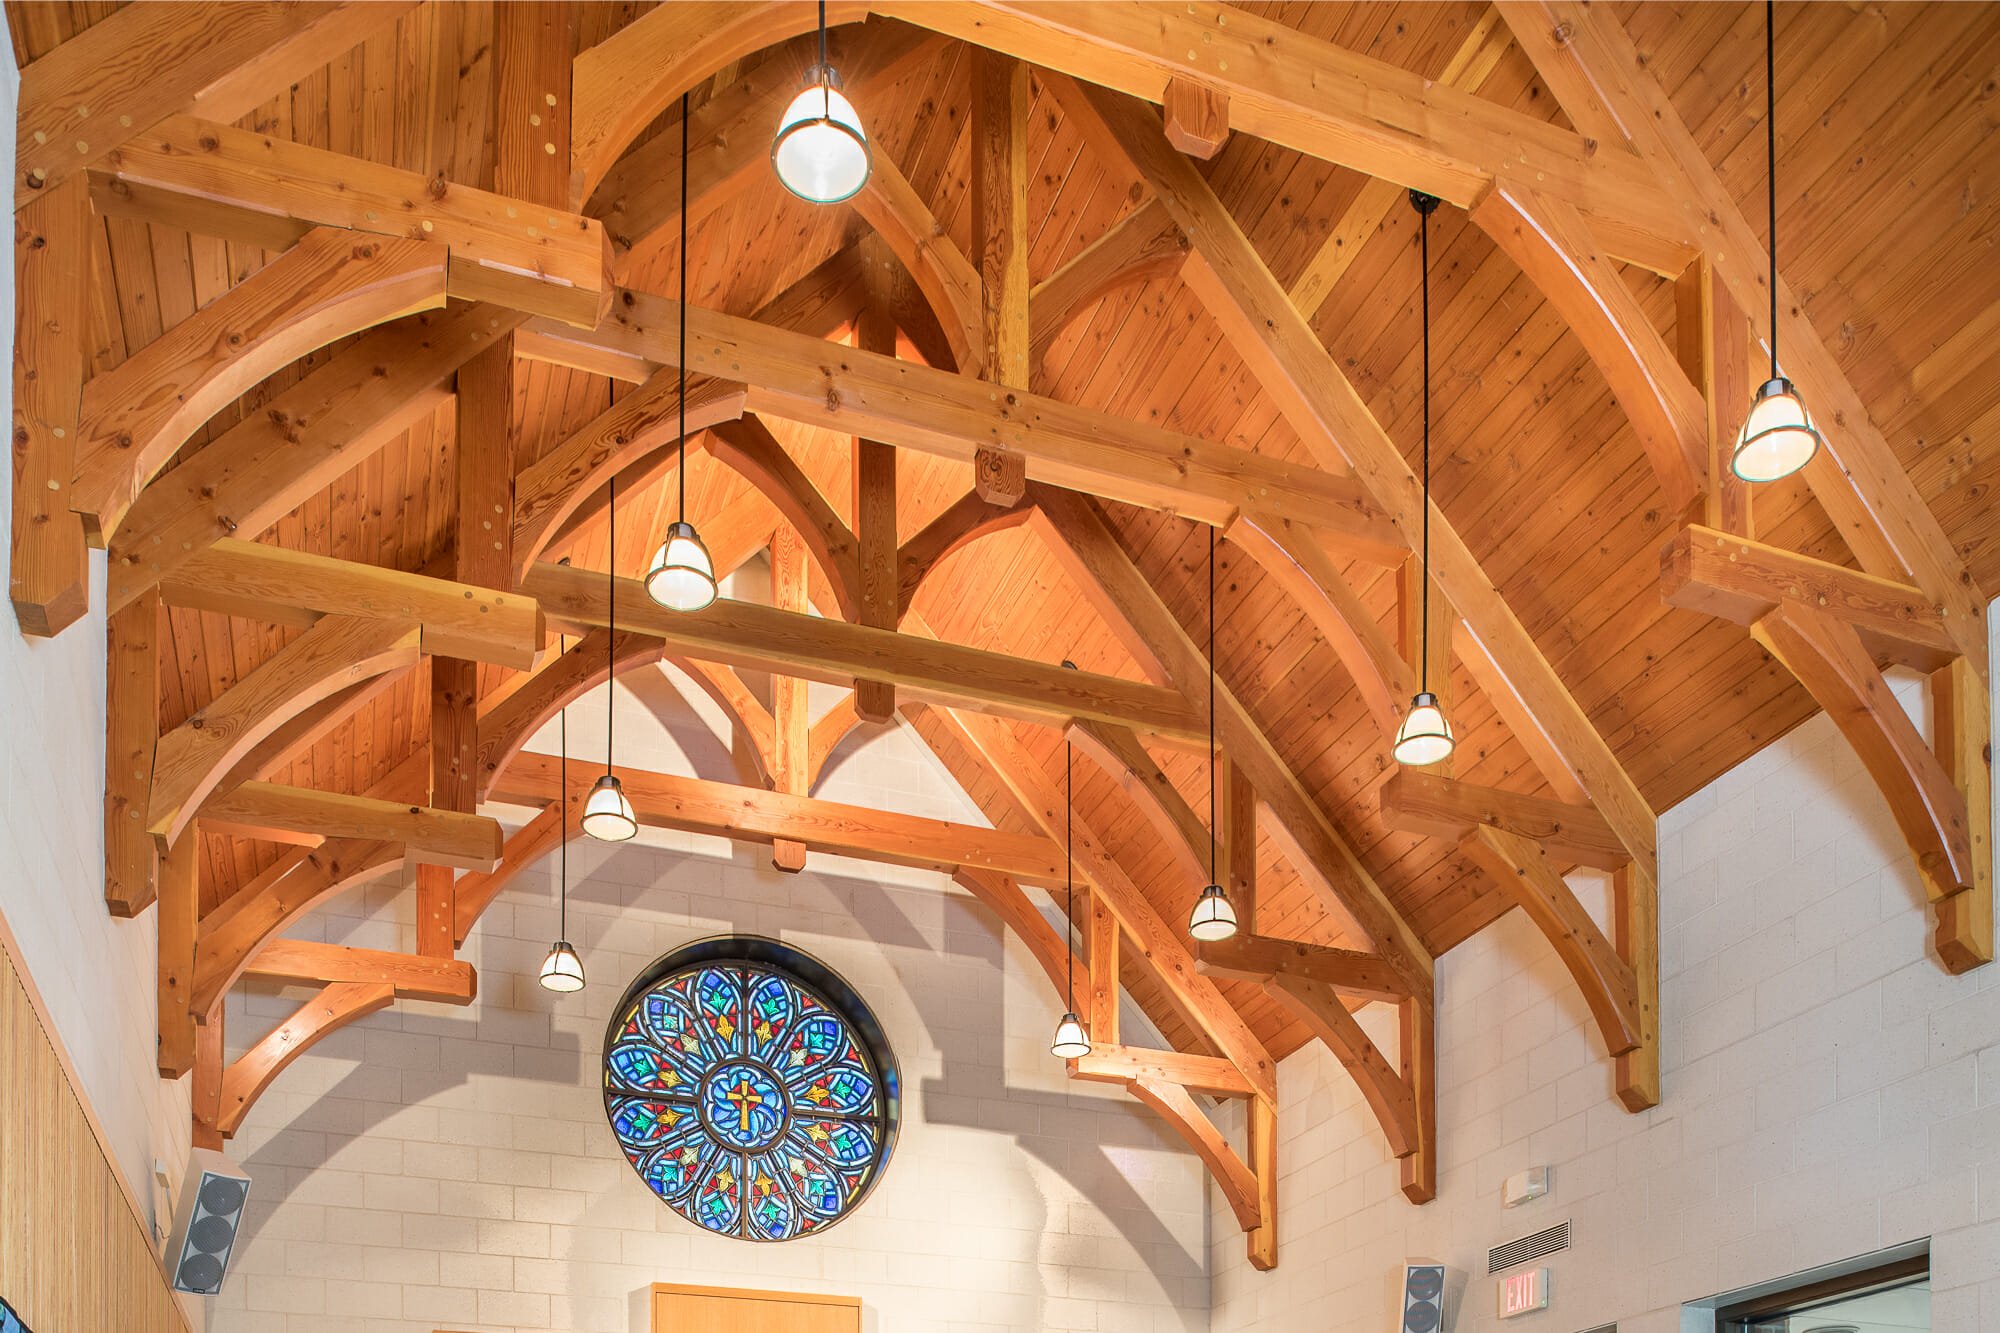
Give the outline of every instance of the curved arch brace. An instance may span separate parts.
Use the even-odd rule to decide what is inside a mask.
[[[482,799],[505,766],[536,732],[570,702],[609,678],[613,659],[619,673],[661,660],[665,646],[660,639],[620,632],[616,646],[607,654],[608,630],[593,629],[507,695],[488,700],[478,720],[478,784]]]
[[[148,828],[165,846],[177,842],[205,799],[217,789],[231,771],[263,741],[295,717],[356,682],[414,665],[421,655],[421,630],[411,623],[328,615],[158,742],[155,755]]]
[[[983,284],[981,276],[894,164],[878,151],[867,183],[852,202],[856,209],[902,263],[937,316],[959,372],[977,376],[980,366]]]
[[[611,479],[678,437],[680,401],[677,370],[668,368],[653,375],[551,451],[521,471],[515,479],[514,574],[517,583],[531,569],[573,512]],[[688,380],[687,425],[689,437],[743,414],[743,386],[692,374]]]
[[[577,56],[572,66],[572,205],[581,206],[629,145],[681,95],[722,68],[768,46],[817,27],[817,6],[802,1],[753,5],[701,0],[657,7]],[[837,1],[826,6],[829,25],[859,21],[867,16],[867,4]]]
[[[287,1066],[318,1041],[356,1019],[386,1007],[395,997],[395,988],[390,982],[336,982],[329,985],[229,1066],[222,1079],[219,1113],[214,1128],[225,1136],[233,1135],[258,1097]]]
[[[82,515],[92,544],[104,547],[146,485],[201,425],[264,378],[311,351],[378,324],[445,305],[449,251],[444,245],[319,227],[270,264],[159,337],[111,371],[90,381],[83,394],[72,507]]]
[[[1326,984],[1281,972],[1267,984],[1266,990],[1332,1050],[1356,1083],[1380,1124],[1393,1156],[1403,1158],[1417,1151],[1420,1145],[1415,1100],[1408,1084],[1377,1048],[1350,1013],[1339,994]]]
[[[995,506],[969,491],[898,548],[898,621],[913,608],[915,594],[939,563],[955,551],[985,535],[1022,524],[1036,512],[1032,487],[1026,502],[1010,507]]]
[[[1160,1115],[1200,1157],[1222,1190],[1240,1226],[1247,1232],[1256,1229],[1262,1220],[1257,1176],[1223,1137],[1215,1125],[1196,1103],[1191,1093],[1181,1085],[1150,1078],[1135,1078],[1126,1083],[1132,1095]]]
[[[860,597],[856,539],[851,529],[760,419],[747,414],[738,420],[720,423],[710,430],[710,453],[752,483],[797,532],[832,589],[843,618],[858,621]]]

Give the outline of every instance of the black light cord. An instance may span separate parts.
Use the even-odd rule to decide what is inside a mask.
[[[825,0],[820,0],[818,8],[818,67],[823,93],[823,110],[822,121],[831,122],[830,100],[831,88],[831,74],[827,62],[827,29]]]
[[[1431,521],[1430,486],[1430,311],[1428,295],[1429,262],[1428,257],[1428,211],[1420,212],[1420,236],[1422,275],[1422,418],[1423,438],[1422,449],[1423,487],[1421,597],[1422,619],[1420,638],[1420,692],[1428,692],[1428,646],[1430,579],[1428,552]]]
[[[1215,574],[1216,530],[1212,524],[1208,529],[1208,723],[1210,755],[1209,792],[1209,821],[1211,837],[1210,882],[1219,885],[1217,841],[1217,767],[1215,737],[1216,666],[1215,657],[1215,626],[1216,580]]]
[[[1066,740],[1065,755],[1065,841],[1066,863],[1066,913],[1071,933],[1076,929],[1073,858],[1073,744]],[[1068,1012],[1075,1013],[1074,981],[1075,946],[1066,940],[1068,957]]]
[[[608,549],[607,682],[607,744],[606,773],[611,776],[613,769],[613,752],[615,696],[615,653],[616,559],[616,473],[608,483]]]
[[[1767,77],[1767,166],[1768,242],[1770,273],[1769,282],[1771,379],[1779,378],[1778,343],[1778,297],[1777,236],[1775,170],[1776,135],[1775,130],[1775,0],[1767,0],[1766,73]]]
[[[687,515],[686,486],[686,322],[688,251],[689,96],[684,90],[681,100],[681,164],[680,199],[681,243],[679,270],[679,417],[679,464],[678,468],[679,520],[685,523]]]
[[[560,895],[558,939],[566,941],[567,870],[568,810],[566,706],[559,713],[560,772],[559,793],[562,815],[561,841],[559,859],[560,867]],[[559,651],[566,652],[566,642],[559,642]]]

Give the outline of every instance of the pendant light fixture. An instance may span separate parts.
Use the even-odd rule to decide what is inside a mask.
[[[1208,687],[1209,761],[1210,883],[1203,888],[1191,913],[1188,932],[1199,942],[1217,942],[1229,939],[1237,933],[1238,922],[1235,910],[1220,882],[1217,833],[1217,764],[1215,734],[1216,665],[1215,660],[1215,561],[1216,531],[1212,526],[1208,528]]]
[[[560,758],[559,802],[562,814],[562,825],[559,858],[559,926],[556,939],[540,969],[539,982],[545,989],[558,993],[571,993],[583,988],[585,983],[582,962],[568,939],[566,926],[568,813],[570,796],[567,778],[566,706],[559,714]]]
[[[607,744],[606,771],[595,783],[588,795],[580,823],[585,834],[602,841],[621,842],[636,836],[637,819],[613,770],[616,678],[615,662],[616,634],[616,475],[609,482],[608,510],[609,546],[608,556],[607,675]]]
[[[1767,189],[1769,253],[1770,376],[1756,392],[1732,455],[1731,470],[1743,481],[1755,483],[1778,480],[1802,469],[1815,455],[1823,441],[1793,384],[1780,373],[1778,355],[1778,284],[1777,255],[1774,0],[1766,0],[1767,139]]]
[[[1430,313],[1428,295],[1428,220],[1439,204],[1439,198],[1412,189],[1409,199],[1420,218],[1422,281],[1422,428],[1423,506],[1421,550],[1422,605],[1419,686],[1393,744],[1392,753],[1397,762],[1411,766],[1425,766],[1439,762],[1451,755],[1456,743],[1438,698],[1428,689],[1430,565],[1429,556],[1430,508]]]
[[[712,559],[694,526],[687,520],[686,385],[686,355],[679,357],[679,414],[678,519],[671,524],[645,578],[646,593],[659,605],[678,612],[702,611],[716,600],[717,584]],[[680,346],[686,346],[686,323],[688,252],[688,170],[689,96],[684,91],[681,101],[681,241],[679,265],[679,318]]]
[[[1073,746],[1065,742],[1065,797],[1066,919],[1065,944],[1068,961],[1067,1007],[1058,1024],[1050,1048],[1052,1054],[1061,1059],[1075,1059],[1088,1055],[1092,1048],[1088,1033],[1075,1010],[1075,951],[1068,941],[1076,922],[1073,846]],[[1075,663],[1065,660],[1061,665],[1075,671]]]
[[[805,73],[805,87],[783,112],[770,153],[779,180],[791,193],[811,203],[827,204],[843,201],[858,193],[868,181],[871,165],[869,144],[854,106],[842,92],[841,80],[827,59],[826,5],[820,0],[818,30],[819,62]]]

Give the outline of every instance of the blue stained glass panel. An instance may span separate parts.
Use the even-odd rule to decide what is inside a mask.
[[[864,1018],[859,1024],[818,989],[771,961],[712,957],[677,967],[667,958],[629,992],[608,1033],[604,1081],[607,1114],[614,1136],[642,1181],[675,1212],[711,1232],[759,1242],[793,1239],[831,1225],[859,1203],[877,1178],[893,1141],[895,1091],[893,1064],[860,1000],[848,996]]]

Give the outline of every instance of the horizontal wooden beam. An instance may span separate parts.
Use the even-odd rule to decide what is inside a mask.
[[[392,987],[396,998],[467,1004],[477,997],[476,973],[470,962],[287,938],[272,939],[250,960],[244,974],[289,982],[346,983],[386,983]]]
[[[1671,536],[1661,552],[1662,595],[1668,604],[1749,626],[1789,600],[1846,622],[1859,634],[1873,656],[1928,672],[1938,670],[1959,654],[1939,606],[1914,586],[1698,525],[1690,525]]]
[[[1539,843],[1555,859],[1611,870],[1630,863],[1630,854],[1599,812],[1590,807],[1478,785],[1411,768],[1398,767],[1381,789],[1381,815],[1391,829],[1459,840],[1480,824],[1498,828]]]
[[[1223,525],[1241,511],[1268,512],[1339,533],[1344,541],[1380,551],[1386,563],[1407,547],[1356,480],[1014,389],[1002,390],[955,374],[706,309],[687,309],[688,371],[746,385],[746,409],[970,463],[980,448],[1003,448],[1026,457],[1030,479]],[[680,363],[676,302],[631,291],[621,296],[604,326],[591,334],[538,323],[548,338],[620,350],[667,366]]]
[[[532,597],[232,538],[222,540],[185,562],[161,583],[167,603],[282,625],[308,627],[328,615],[418,624],[426,652],[521,669],[531,668],[538,659],[546,635],[542,611]]]
[[[595,326],[612,296],[610,245],[597,219],[254,131],[180,115],[156,125],[109,156],[93,175],[93,197],[100,211],[282,251],[317,226],[439,243],[449,250],[448,290],[455,299],[487,302],[585,327]]]
[[[839,685],[857,678],[886,681],[914,698],[961,705],[1055,725],[1081,716],[1185,740],[1206,737],[1205,720],[1177,691],[924,638],[724,598],[697,616],[668,611],[649,600],[638,580],[619,579],[617,600],[620,630],[662,639],[669,651]],[[591,571],[543,564],[531,571],[522,588],[556,618],[593,626],[607,624],[610,610],[606,576]]]
[[[1254,934],[1240,934],[1230,940],[1196,944],[1197,967],[1204,975],[1266,982],[1278,975],[1296,976],[1368,1001],[1401,1002],[1409,993],[1393,968],[1379,957],[1362,952]]]
[[[614,769],[642,824],[762,844],[787,840],[817,851],[947,872],[967,867],[1044,885],[1063,882],[1062,850],[1049,839],[827,801],[812,797],[620,767]],[[559,799],[559,758],[525,751],[517,755],[487,794],[489,800],[539,806]],[[587,789],[598,773],[571,765],[572,799]]]
[[[1220,1097],[1252,1098],[1256,1092],[1232,1062],[1218,1057],[1131,1046],[1096,1044],[1088,1055],[1068,1060],[1069,1076],[1080,1080],[1124,1084],[1140,1078],[1174,1084],[1194,1092]]]
[[[231,792],[213,799],[202,811],[241,836],[266,837],[284,843],[296,835],[400,843],[405,849],[407,861],[490,872],[500,862],[504,833],[492,818],[360,796],[248,781]]]

